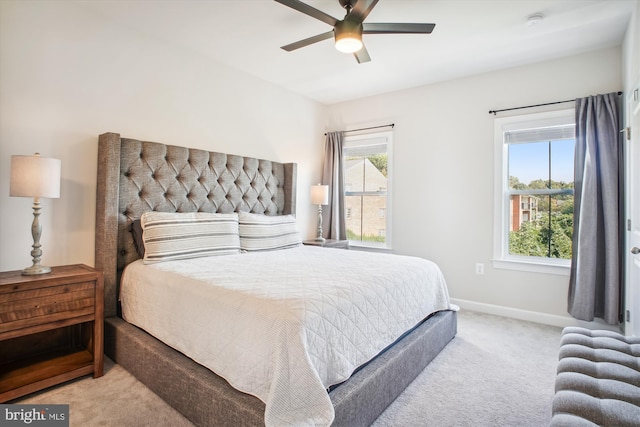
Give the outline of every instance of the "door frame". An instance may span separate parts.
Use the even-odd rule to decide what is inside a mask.
[[[640,163],[640,141],[640,75],[626,97],[624,137],[625,167],[625,235],[623,253],[625,269],[623,322],[625,335],[634,336],[640,336],[640,254],[633,254],[630,250],[634,247],[640,248]]]

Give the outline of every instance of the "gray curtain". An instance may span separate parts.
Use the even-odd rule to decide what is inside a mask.
[[[322,183],[329,186],[329,205],[323,211],[323,237],[329,239],[346,240],[346,232],[344,206],[343,152],[343,147],[344,131],[338,131],[336,132],[328,132],[326,135],[324,165],[323,170]]]
[[[572,261],[568,301],[568,312],[577,319],[590,321],[597,317],[610,324],[619,324],[621,296],[621,238],[620,221],[622,209],[622,183],[620,178],[623,168],[619,132],[618,97],[616,93],[576,99],[576,127],[574,220]]]

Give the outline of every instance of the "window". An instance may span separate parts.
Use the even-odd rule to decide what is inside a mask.
[[[494,263],[495,267],[562,274],[568,274],[572,251],[575,127],[573,110],[559,111],[495,119],[496,159],[494,241]]]
[[[351,245],[381,248],[390,248],[390,207],[391,151],[392,131],[383,132],[345,137],[343,149],[344,163],[345,211],[347,237]]]

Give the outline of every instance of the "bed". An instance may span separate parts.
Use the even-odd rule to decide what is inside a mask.
[[[96,267],[103,270],[105,279],[105,353],[197,425],[326,425],[345,426],[370,425],[456,334],[456,312],[441,302],[430,308],[418,322],[407,318],[401,334],[395,329],[373,356],[363,354],[358,364],[332,376],[312,357],[306,357],[302,369],[308,376],[320,378],[319,383],[297,394],[294,386],[285,385],[290,398],[273,399],[264,385],[257,392],[237,383],[242,380],[222,368],[221,377],[208,367],[212,361],[182,344],[182,337],[175,333],[164,336],[161,330],[173,327],[185,331],[179,320],[196,327],[189,315],[204,297],[173,305],[170,297],[161,297],[157,290],[166,279],[178,274],[185,288],[194,289],[208,281],[219,287],[220,277],[202,278],[207,265],[235,262],[225,278],[253,272],[254,281],[265,276],[264,269],[243,268],[243,263],[253,266],[283,264],[277,271],[299,268],[307,272],[312,262],[319,265],[318,271],[325,272],[348,253],[341,250],[296,245],[276,251],[245,251],[206,258],[156,263],[141,261],[132,233],[134,221],[151,216],[150,212],[244,216],[253,220],[264,218],[270,221],[295,215],[296,197],[296,165],[124,138],[114,132],[99,136],[96,226]],[[344,289],[325,290],[331,280],[322,281],[323,274],[309,277],[291,273],[274,279],[276,283],[288,280],[315,284],[314,288],[323,290],[302,304],[298,298],[291,299],[281,313],[309,313],[298,306],[314,306],[330,292],[344,293]],[[158,330],[140,320],[150,316],[144,314],[137,317],[126,305],[123,311],[119,299],[123,292],[125,302],[144,286],[127,284],[136,276],[147,281],[146,285],[152,292],[142,293],[139,300],[160,308],[154,316],[166,326]],[[295,418],[297,412],[286,402],[297,395],[310,396],[304,405],[318,401],[318,417]],[[249,358],[249,366],[269,365],[272,353],[267,352],[268,357]],[[262,307],[275,291],[266,292],[260,284],[257,307]],[[415,259],[378,254],[380,266],[386,260]],[[282,371],[293,370],[291,366],[281,367],[288,357],[280,357],[276,363]],[[368,254],[353,252],[355,262],[365,262]],[[373,339],[367,338],[361,343],[344,344],[365,348]],[[225,302],[221,295],[238,291],[227,289],[211,300]],[[174,271],[172,265],[188,265],[190,271]],[[181,315],[173,316],[180,305],[191,308]],[[252,328],[238,326],[234,336]],[[308,328],[301,334],[297,332],[291,336],[311,336]],[[305,337],[298,347],[311,346]],[[338,286],[354,286],[355,279]],[[218,307],[209,311],[220,314],[224,310]],[[305,269],[292,261],[299,258]],[[148,271],[156,269],[159,273],[154,277]],[[226,269],[220,264],[214,271]],[[244,351],[236,354],[249,354],[255,351]],[[280,389],[275,384],[267,389]],[[219,337],[211,342],[225,341]],[[397,307],[388,310],[399,312]]]

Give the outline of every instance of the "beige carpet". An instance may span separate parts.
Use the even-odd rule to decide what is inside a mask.
[[[480,427],[547,426],[551,417],[551,406],[560,337],[560,328],[461,310],[457,336],[388,409],[374,423],[374,427],[409,426],[469,426]],[[70,404],[70,426],[75,427],[113,426],[122,427],[164,426],[171,427],[192,426],[189,421],[170,407],[118,365],[107,359],[105,363],[105,375],[98,379],[82,378],[11,403]]]

